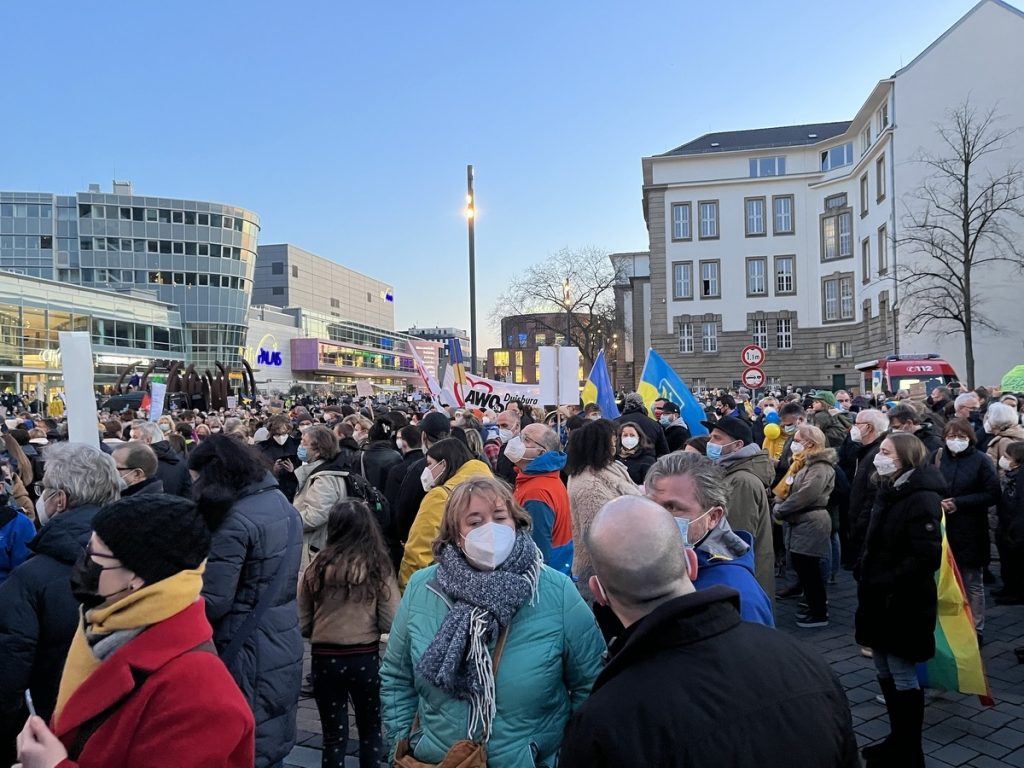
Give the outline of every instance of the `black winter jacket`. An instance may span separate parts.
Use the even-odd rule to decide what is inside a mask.
[[[965,451],[955,455],[944,447],[930,457],[930,461],[938,466],[948,486],[945,498],[952,498],[956,504],[956,510],[946,514],[946,535],[959,568],[982,568],[990,563],[990,540],[988,520],[988,508],[997,504],[1000,496],[1000,487],[993,463],[986,453],[969,446]]]
[[[289,436],[288,440],[281,446],[271,437],[258,444],[261,451],[277,481],[278,486],[289,502],[293,501],[298,488],[298,480],[293,470],[301,465],[297,453],[301,442],[293,436]],[[279,460],[289,460],[293,467],[292,471],[276,471],[272,466]]]
[[[998,507],[998,516],[999,522],[996,536],[1001,548],[1005,547],[1018,553],[1024,549],[1024,473],[1019,469],[1006,472],[1002,481],[1002,493]]]
[[[825,766],[842,768],[860,765],[849,707],[841,685],[825,660],[812,648],[772,629],[740,620],[738,593],[725,587],[715,586],[666,602],[635,624],[613,643],[611,660],[595,681],[590,697],[571,717],[561,746],[559,768],[688,768]]]
[[[623,464],[626,468],[631,480],[638,485],[642,485],[647,472],[656,460],[654,453],[649,451],[642,453],[635,453],[629,457],[618,455],[617,460]]]
[[[886,483],[879,488],[856,574],[858,578],[858,605],[855,618],[856,640],[860,645],[916,662],[926,661],[935,654],[934,634],[937,612],[937,596],[935,577],[941,558],[941,499],[945,497],[946,484],[940,472],[929,463],[898,478],[895,484]]]
[[[190,475],[188,471],[186,458],[172,448],[169,441],[164,440],[150,445],[157,457],[158,461],[157,475],[162,483],[166,493],[190,499],[192,483]]]
[[[13,571],[0,586],[0,722],[15,725],[14,734],[19,731],[27,715],[24,709],[23,692],[30,688],[38,714],[48,721],[53,712],[65,659],[78,623],[80,605],[71,592],[69,581],[71,568],[82,553],[91,536],[91,522],[100,507],[87,505],[70,509],[54,517],[27,545],[34,554]]]
[[[619,424],[633,423],[643,430],[648,439],[654,447],[656,458],[669,452],[668,444],[666,438],[665,433],[660,424],[641,410],[632,410],[624,413],[613,421]]]
[[[256,767],[261,768],[275,764],[289,753],[296,740],[296,712],[301,684],[303,647],[299,628],[296,592],[302,537],[302,524],[297,512],[285,498],[269,471],[264,479],[242,491],[223,524],[214,534],[204,577],[203,595],[218,652],[224,651],[247,617],[256,607],[278,571],[284,568],[285,576],[282,587],[229,669],[253,710],[256,723]],[[293,516],[297,534],[288,542],[288,518]]]
[[[860,446],[856,453],[856,468],[850,485],[848,515],[850,524],[849,549],[850,549],[848,563],[856,563],[860,556],[867,533],[877,491],[876,471],[873,463],[884,437],[872,443]]]
[[[667,426],[664,430],[668,452],[673,452],[682,450],[686,447],[686,443],[691,437],[691,432],[680,419]],[[759,445],[764,441],[762,437],[762,441],[757,443]]]
[[[399,496],[402,484],[412,466],[418,461],[424,459],[424,452],[420,449],[414,449],[409,451],[403,456],[401,461],[390,468],[385,483],[384,494],[392,511],[392,521],[396,517],[395,512],[398,508]]]
[[[402,456],[393,446],[389,440],[371,442],[361,451],[353,469],[363,475],[366,480],[379,491],[383,493],[385,489],[385,483],[389,468],[402,462]]]

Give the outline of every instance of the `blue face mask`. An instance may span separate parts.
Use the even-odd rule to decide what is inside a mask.
[[[659,418],[659,423],[663,426],[667,426],[671,424],[670,418],[666,415],[661,415]]]
[[[692,521],[684,517],[674,517],[675,521],[680,531],[684,545],[687,547],[696,547],[706,538],[710,531],[707,532],[699,541],[691,543],[688,537],[688,529],[691,523],[701,520],[709,514],[710,509]]]
[[[297,450],[297,456],[299,460],[305,462],[308,457],[307,447],[300,445]]]
[[[714,461],[720,460],[722,456],[722,446],[709,442],[706,446],[706,453],[707,457]]]

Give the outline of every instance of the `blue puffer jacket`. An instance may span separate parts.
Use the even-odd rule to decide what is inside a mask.
[[[749,547],[745,555],[732,559],[710,555],[699,547],[695,550],[698,558],[698,572],[694,587],[699,590],[718,585],[728,586],[740,593],[740,612],[742,620],[774,627],[774,618],[770,600],[756,579],[754,573],[754,552],[752,535],[745,531],[734,531]]]
[[[536,603],[520,607],[511,624],[496,680],[497,711],[488,748],[488,765],[492,768],[531,768],[553,766],[564,728],[570,716],[588,696],[594,680],[600,671],[605,645],[592,614],[568,577],[546,566],[542,570]],[[449,611],[449,601],[433,580],[437,565],[419,571],[411,578],[394,620],[381,671],[381,705],[386,737],[392,752],[398,740],[407,736],[418,710],[420,728],[411,740],[416,759],[430,763],[439,762],[456,741],[467,738],[469,711],[467,702],[454,699],[413,672]]]
[[[224,651],[247,617],[253,611],[278,570],[285,569],[285,578],[281,590],[229,668],[253,710],[256,722],[256,768],[275,764],[288,755],[296,739],[296,713],[301,684],[303,646],[299,628],[296,593],[301,544],[301,524],[297,512],[280,491],[276,480],[268,473],[263,480],[242,491],[223,524],[214,534],[203,586],[207,617],[214,629],[214,641],[220,653]],[[297,535],[288,543],[288,516],[295,516]]]

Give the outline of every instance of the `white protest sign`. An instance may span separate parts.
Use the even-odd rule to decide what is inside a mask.
[[[151,385],[151,399],[149,417],[149,422],[156,422],[163,413],[166,396],[167,384],[160,382],[153,382]]]
[[[545,405],[578,405],[580,400],[579,368],[580,362],[579,348],[575,347],[541,346],[539,350],[540,354],[540,365],[539,374],[541,402]]]
[[[233,410],[237,408],[238,402],[237,396],[227,396],[227,407],[229,410]]]
[[[99,440],[97,416],[97,406],[94,391],[94,375],[90,336],[88,332],[59,332],[59,339],[65,394],[65,399],[69,441],[86,444],[99,449]]]
[[[365,380],[356,382],[356,392],[359,397],[373,397],[373,387],[371,382]]]

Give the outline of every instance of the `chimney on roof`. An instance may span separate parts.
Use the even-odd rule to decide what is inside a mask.
[[[101,189],[100,185],[95,183],[90,183],[87,190],[91,193],[100,193]]]
[[[133,186],[131,181],[120,181],[114,180],[112,183],[114,194],[132,196],[133,194]]]

